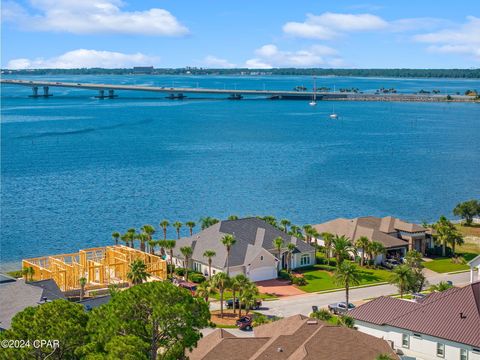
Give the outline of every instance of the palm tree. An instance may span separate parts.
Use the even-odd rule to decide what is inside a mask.
[[[360,285],[359,284],[361,280],[361,276],[355,264],[350,262],[344,262],[337,266],[335,271],[334,278],[335,282],[340,285],[345,287],[346,299],[347,309],[349,302],[349,290],[350,286]]]
[[[242,274],[239,274],[235,276],[233,280],[239,290],[239,294],[238,298],[239,302],[239,317],[241,317],[242,299],[244,290],[251,282],[246,276]]]
[[[146,237],[145,241],[148,242],[153,239],[152,238],[153,234],[155,233],[155,229],[152,225],[146,224],[141,227],[141,231],[146,235]],[[145,251],[144,244],[142,249],[142,242],[141,245],[141,250],[144,251]]]
[[[212,276],[210,275],[212,274],[211,271],[212,259],[215,255],[216,257],[216,252],[213,250],[207,250],[203,253],[203,257],[206,257],[208,260],[208,265],[209,269],[208,274],[209,274],[209,278],[210,280]]]
[[[87,281],[88,280],[84,277],[82,277],[79,279],[80,289],[80,301],[82,301],[84,297],[85,293],[85,288]]]
[[[229,276],[229,257],[231,248],[236,242],[236,240],[234,236],[230,234],[226,234],[221,240],[222,244],[226,247],[227,255],[226,265],[227,269],[227,276]]]
[[[208,304],[209,296],[214,292],[214,288],[211,281],[207,280],[197,285],[197,288],[195,292],[195,295],[199,297],[204,298]]]
[[[453,287],[454,286],[450,283],[445,281],[442,281],[435,285],[432,285],[429,290],[432,292],[434,291],[439,292],[441,292],[449,289]]]
[[[159,225],[161,225],[159,226],[163,229],[164,239],[165,240],[166,240],[167,234],[167,229],[170,224],[168,220],[165,219],[161,221]]]
[[[279,236],[274,239],[272,244],[275,249],[277,250],[278,254],[278,264],[277,271],[280,271],[281,267],[281,250],[284,244],[284,242],[283,238]]]
[[[327,232],[323,232],[321,235],[324,241],[325,252],[326,254],[327,260],[328,265],[329,263],[331,247],[332,247],[333,236],[334,238],[333,234]]]
[[[139,234],[135,234],[135,239],[139,240],[140,242],[140,249],[141,251],[145,251],[145,242],[148,241],[148,235],[145,233],[137,233]]]
[[[219,220],[215,218],[211,217],[205,217],[200,219],[201,227],[202,231],[203,230],[219,222]]]
[[[139,259],[135,259],[130,265],[130,269],[128,273],[127,274],[127,278],[131,281],[133,285],[141,284],[142,283],[147,279],[149,275],[147,271],[146,272],[147,267],[145,263],[141,260]]]
[[[230,215],[228,218],[228,220],[237,220],[240,218],[236,215]]]
[[[189,260],[191,256],[193,253],[193,249],[189,246],[185,246],[180,248],[180,251],[184,257],[185,280],[188,281],[188,274]]]
[[[154,255],[155,253],[155,248],[157,244],[157,241],[152,239],[148,241],[149,249],[150,254]]]
[[[291,224],[291,222],[287,219],[282,219],[280,222],[282,226],[282,231],[285,231],[283,232],[288,233],[288,226],[292,225]]]
[[[390,281],[390,282],[398,287],[400,293],[401,299],[405,291],[410,287],[412,280],[413,275],[411,268],[406,265],[400,265],[393,269],[392,275]]]
[[[314,256],[315,254],[314,260],[315,258],[315,265],[317,262],[317,256],[318,244],[317,240],[320,236],[320,235],[316,229],[312,227],[309,231],[311,242],[314,240],[314,242],[313,246],[315,251]]]
[[[341,265],[344,260],[345,259],[350,257],[350,253],[355,253],[355,249],[352,244],[349,238],[343,235],[339,236],[335,235],[332,241],[333,252],[334,252],[336,258],[337,266]]]
[[[374,241],[369,244],[370,248],[370,250],[373,256],[374,265],[376,268],[376,261],[375,261],[378,255],[383,254],[384,254],[386,250],[383,244],[379,242],[375,241]]]
[[[296,225],[292,224],[290,227],[290,231],[289,234],[291,234],[291,235],[301,239],[302,237],[301,230],[300,232],[300,227]]]
[[[304,235],[307,243],[309,243],[311,242],[311,238],[310,231],[312,228],[313,227],[309,224],[305,224],[303,227]]]
[[[451,246],[452,252],[453,257],[456,257],[455,250],[456,245],[460,245],[464,244],[464,239],[461,233],[455,230],[456,231],[453,231],[449,239],[448,240]]]
[[[259,296],[259,292],[257,287],[253,282],[249,282],[246,286],[243,287],[242,298],[242,303],[246,304],[245,305],[247,315],[248,314],[251,308],[254,306],[258,296]]]
[[[224,272],[220,272],[215,275],[212,279],[212,285],[217,289],[218,289],[220,296],[220,317],[224,318],[223,317],[223,300],[224,292],[230,285],[230,280],[229,276],[225,273]]]
[[[183,225],[181,222],[177,221],[175,222],[174,222],[172,226],[176,229],[177,234],[177,238],[180,239],[180,230]]]
[[[288,273],[291,273],[291,262],[293,251],[294,251],[296,247],[295,244],[294,244],[290,242],[290,243],[287,244],[288,256],[287,269]]]
[[[136,237],[136,230],[133,228],[131,228],[127,230],[127,233],[126,233],[129,245],[132,248],[134,248],[134,241]]]
[[[22,271],[23,275],[25,276],[25,280],[28,281],[33,281],[33,277],[35,273],[35,272],[34,268],[30,266],[31,267],[25,267]]]
[[[188,221],[184,224],[189,228],[190,234],[190,236],[193,236],[193,229],[196,225],[196,223],[192,221]]]
[[[120,236],[121,236],[119,232],[116,231],[112,233],[112,237],[115,241],[115,245],[118,245],[118,243]]]
[[[447,243],[451,242],[451,240],[455,235],[456,230],[454,226],[445,216],[441,216],[437,222],[433,227],[436,231],[436,239],[442,246],[442,256],[445,257],[446,255],[446,247]]]
[[[364,265],[364,263],[366,250],[370,242],[370,241],[367,236],[362,236],[356,240],[355,245],[357,248],[358,249],[362,249],[361,264],[362,268]]]
[[[171,277],[172,275],[173,277],[173,249],[174,249],[176,245],[176,241],[174,240],[166,240],[164,244],[164,248],[168,250],[169,250],[170,264]]]
[[[267,215],[259,218],[271,225],[275,227],[277,227],[277,222],[275,217],[270,215]]]

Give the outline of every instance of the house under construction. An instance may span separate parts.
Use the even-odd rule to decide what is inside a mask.
[[[146,253],[142,251],[121,245],[101,247],[81,250],[77,253],[55,255],[22,260],[22,268],[32,267],[34,271],[33,280],[54,279],[62,291],[68,291],[80,288],[80,278],[84,277],[87,280],[85,288],[88,290],[104,288],[112,284],[124,284],[128,282],[127,274],[131,263],[135,260],[140,259],[146,264],[147,270],[153,280],[163,280],[167,278],[167,268],[166,261],[158,256]]]

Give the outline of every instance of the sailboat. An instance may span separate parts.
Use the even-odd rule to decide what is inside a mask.
[[[314,79],[313,92],[313,98],[311,102],[308,104],[311,106],[316,106],[317,102],[316,104],[316,79],[314,76],[313,81]]]
[[[328,116],[332,119],[336,119],[338,118],[338,114],[335,113],[334,104],[333,106],[333,110],[331,114]]]

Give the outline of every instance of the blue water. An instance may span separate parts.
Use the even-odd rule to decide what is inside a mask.
[[[149,223],[157,226],[161,219],[186,221],[208,216],[223,218],[233,213],[242,216],[271,214],[279,218],[288,218],[297,224],[317,223],[341,216],[392,215],[413,221],[432,221],[442,214],[452,216],[451,209],[460,201],[480,196],[480,104],[442,103],[322,102],[313,108],[304,101],[193,99],[178,101],[164,99],[162,94],[121,92],[116,100],[97,100],[92,91],[72,89],[52,89],[54,96],[48,99],[30,99],[30,88],[2,85],[1,126],[1,216],[0,266],[5,269],[17,265],[22,258],[76,251],[81,248],[110,244],[110,233]],[[34,78],[56,81],[120,83],[194,87],[290,89],[297,85],[311,86],[311,79],[304,77],[237,77],[58,76]],[[402,92],[438,89],[452,93],[480,87],[480,80],[460,80],[321,78],[317,86],[357,87],[365,91],[373,91],[380,87],[395,87]],[[341,118],[335,121],[328,118],[333,106]]]

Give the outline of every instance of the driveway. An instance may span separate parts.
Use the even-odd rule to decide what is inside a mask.
[[[256,284],[260,293],[265,293],[272,294],[278,297],[298,295],[305,294],[305,292],[290,284],[289,280],[283,280],[273,279],[264,281],[256,282]]]

